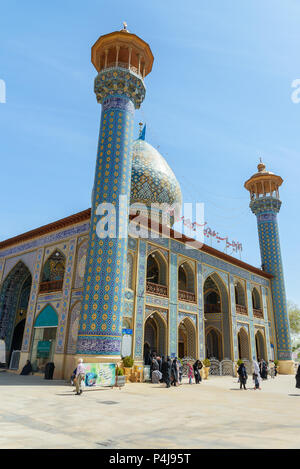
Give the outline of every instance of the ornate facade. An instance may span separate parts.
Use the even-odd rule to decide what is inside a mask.
[[[102,104],[102,112],[91,209],[85,211],[0,243],[0,336],[5,338],[8,362],[20,369],[28,358],[41,371],[47,361],[54,361],[56,378],[69,378],[79,354],[89,361],[117,361],[125,348],[124,335],[127,335],[126,353],[132,355],[136,364],[141,364],[149,348],[163,355],[204,359],[208,357],[235,362],[240,358],[250,361],[256,358],[289,360],[288,350],[289,333],[287,325],[282,268],[273,207],[265,208],[260,200],[251,203],[252,210],[259,214],[259,230],[264,270],[256,268],[206,245],[191,247],[192,240],[170,229],[170,236],[162,236],[161,218],[151,234],[147,222],[142,222],[138,238],[135,230],[137,222],[127,208],[130,203],[116,204],[120,197],[135,204],[142,212],[153,203],[166,203],[178,210],[183,199],[177,179],[165,160],[146,140],[143,132],[135,143],[132,138],[134,109],[140,107],[145,95],[144,77],[151,71],[153,59],[150,46],[126,30],[100,37],[92,49],[92,61],[98,72],[95,82],[96,100]],[[99,222],[104,202],[115,207],[122,237],[115,236],[99,237]],[[264,240],[272,237],[272,263],[268,246]],[[272,226],[266,225],[266,213],[272,217]]]

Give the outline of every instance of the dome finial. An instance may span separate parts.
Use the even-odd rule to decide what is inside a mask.
[[[123,29],[120,31],[125,32],[129,32],[127,28],[127,24],[124,20],[123,22]]]
[[[262,160],[261,156],[259,159],[260,161],[257,167],[259,172],[261,172],[265,171],[266,166],[265,165],[262,161]]]

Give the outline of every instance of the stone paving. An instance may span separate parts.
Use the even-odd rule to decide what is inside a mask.
[[[159,448],[300,448],[300,390],[296,389],[294,376],[279,376],[275,379],[263,382],[261,391],[252,390],[252,379],[248,380],[249,390],[240,392],[236,377],[212,377],[198,385],[190,385],[185,381],[180,387],[167,389],[161,385],[146,383],[130,383],[120,390],[116,388],[110,389],[88,390],[80,396],[75,395],[71,386],[61,381],[46,381],[38,376],[21,376],[6,372],[0,372],[0,448],[114,448],[118,449]]]

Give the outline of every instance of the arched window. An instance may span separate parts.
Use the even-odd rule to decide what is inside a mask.
[[[257,310],[261,310],[261,306],[260,295],[256,287],[254,287],[252,291],[252,303],[253,309]]]
[[[187,285],[187,276],[184,268],[183,265],[180,265],[178,271],[178,289],[182,291],[187,291],[188,286]]]
[[[245,293],[244,288],[241,282],[237,281],[235,285],[235,298],[236,308],[236,312],[242,314],[247,314],[246,302],[245,297]]]
[[[40,287],[40,292],[47,292],[60,290],[62,289],[65,269],[65,257],[59,250],[55,250],[45,263],[43,268]]]
[[[179,266],[178,271],[178,295],[181,300],[185,301],[189,301],[196,302],[195,291],[195,281],[194,272],[189,262],[185,262]]]
[[[167,279],[167,265],[165,260],[161,254],[157,251],[150,253],[147,259],[147,275],[146,279],[147,283],[147,292],[164,296],[168,296]]]
[[[219,290],[216,284],[212,278],[208,277],[205,282],[204,285],[204,295],[205,309],[205,313],[217,313],[221,312],[221,302]]]

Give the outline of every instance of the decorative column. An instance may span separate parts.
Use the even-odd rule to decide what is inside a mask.
[[[138,243],[138,265],[137,269],[136,290],[135,305],[134,328],[133,342],[134,352],[134,357],[135,363],[142,364],[143,360],[144,326],[145,295],[146,276],[147,268],[147,244],[145,240],[139,238]]]
[[[291,374],[295,371],[292,359],[292,354],[288,315],[283,270],[277,216],[281,206],[278,189],[283,181],[281,177],[267,171],[264,164],[261,161],[258,167],[258,173],[254,174],[245,184],[245,188],[250,192],[251,196],[250,208],[257,218],[258,231],[261,255],[262,265],[263,270],[273,275],[271,282],[271,286],[276,334],[278,359],[281,373],[286,374]]]
[[[205,334],[204,315],[203,282],[202,264],[199,262],[197,262],[197,297],[198,319],[198,348],[199,352],[198,355],[201,361],[204,359],[206,354],[205,347]]]
[[[148,59],[147,73],[151,71],[153,57],[149,46],[139,38],[124,29],[99,38],[92,48],[92,62],[99,73],[95,80],[95,91],[98,103],[102,103],[102,110],[91,213],[91,218],[81,316],[77,347],[77,353],[110,360],[120,358],[122,335],[122,315],[125,296],[125,285],[127,265],[128,220],[131,178],[134,111],[139,108],[145,96],[145,87],[142,77],[128,69],[116,65],[116,56],[119,45],[131,47],[135,57],[142,47]],[[102,69],[100,57],[105,53],[105,61]],[[108,62],[106,50],[109,50],[109,68],[106,68]],[[118,53],[118,60],[122,60]]]
[[[233,276],[229,274],[229,285],[230,293],[231,315],[231,325],[232,345],[233,357],[233,361],[237,362],[239,358],[238,345],[238,332],[237,325],[236,312],[235,291],[235,281]]]
[[[169,277],[169,340],[169,345],[168,349],[169,351],[169,355],[173,358],[178,356],[178,324],[177,320],[178,306],[178,267],[177,254],[170,252]]]

